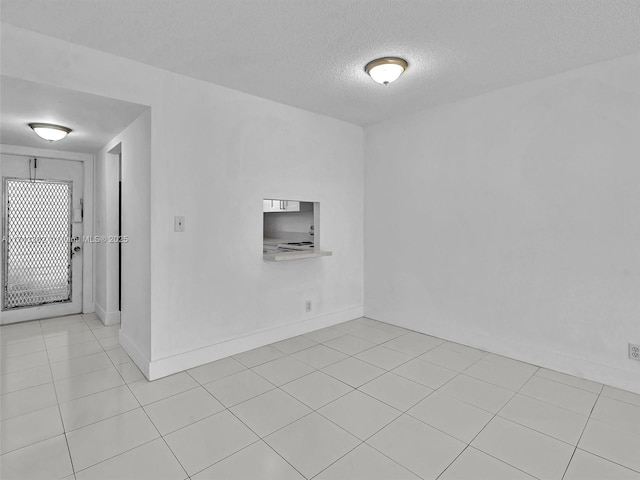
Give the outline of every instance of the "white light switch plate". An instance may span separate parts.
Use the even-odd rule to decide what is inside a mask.
[[[174,219],[174,232],[185,232],[185,217],[183,216],[175,216]]]

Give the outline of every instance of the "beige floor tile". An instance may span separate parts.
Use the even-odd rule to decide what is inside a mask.
[[[84,330],[86,331],[67,333],[55,336],[46,337],[45,340],[46,348],[50,350],[63,347],[74,344],[97,340],[93,333],[91,330]]]
[[[42,333],[45,338],[61,335],[86,331],[90,330],[86,323],[82,321],[75,321],[67,324],[57,325],[49,325],[42,322]]]
[[[0,351],[0,374],[11,373],[30,369],[35,367],[48,365],[49,359],[46,350],[41,351],[29,354],[5,358]]]
[[[272,448],[305,477],[310,478],[319,473],[359,444],[359,440],[317,413],[312,413],[269,436],[264,439]]]
[[[275,389],[246,401],[230,408],[231,412],[261,437],[268,435],[309,413],[311,409],[283,391]]]
[[[112,367],[113,364],[105,352],[101,352],[94,354],[85,356],[66,359],[61,361],[52,363],[51,368],[54,380],[59,380],[76,376],[83,374],[105,369]]]
[[[188,370],[188,373],[196,380],[203,385],[233,374],[237,373],[246,369],[246,367],[236,360],[230,357],[228,357]]]
[[[478,350],[468,349],[470,350],[457,351],[448,347],[447,342],[425,353],[418,358],[429,362],[455,371],[460,372],[468,368],[487,354]]]
[[[285,354],[291,354],[319,344],[315,341],[302,335],[296,337],[290,338],[270,345]]]
[[[196,422],[221,411],[226,408],[219,402],[208,392],[203,387],[199,387],[148,405],[143,408],[163,436],[171,432]]]
[[[460,374],[445,385],[439,389],[440,392],[493,413],[497,413],[512,397],[515,394],[511,391],[465,375]]]
[[[570,444],[576,445],[585,427],[588,417],[576,413],[517,393],[499,413],[500,416]]]
[[[326,346],[343,353],[347,355],[354,355],[372,347],[376,345],[369,341],[350,335],[344,335],[324,343]]]
[[[319,413],[360,439],[365,440],[369,437],[374,434],[399,416],[401,412],[367,395],[356,390],[343,396],[331,403],[319,409]]]
[[[423,354],[443,343],[445,341],[434,337],[415,332],[411,332],[388,341],[384,345],[385,347],[393,349],[413,357]]]
[[[313,409],[317,409],[354,390],[353,388],[338,380],[319,371],[316,371],[280,387],[285,391],[306,405]]]
[[[491,413],[438,392],[435,392],[407,411],[408,414],[456,438],[466,443],[470,443],[493,417]]]
[[[538,367],[502,357],[487,355],[464,371],[465,375],[473,377],[504,388],[514,391],[518,391],[534,374],[538,369]]]
[[[389,349],[381,345],[380,345],[358,353],[355,357],[366,362],[386,370],[391,370],[412,359],[409,356],[391,349]]]
[[[4,454],[54,437],[64,433],[59,411],[57,405],[47,408],[16,417],[11,418],[0,422],[0,453]]]
[[[368,444],[422,478],[435,478],[448,467],[451,462],[464,450],[466,444],[410,416],[403,415],[368,440]]]
[[[595,419],[590,419],[580,440],[578,447],[591,453],[636,471],[640,473],[640,436],[632,433],[627,429],[623,429]]]
[[[552,479],[561,479],[574,451],[574,447],[551,437],[499,417],[495,417],[474,440],[471,445],[476,448],[537,478]]]
[[[253,368],[252,370],[273,384],[279,386],[287,383],[314,371],[314,368],[299,360],[290,356],[285,356],[280,358],[260,365]]]
[[[384,370],[372,365],[352,357],[350,357],[326,367],[321,371],[355,388],[364,384],[385,373]]]
[[[132,360],[125,350],[120,346],[107,350],[107,354],[112,361],[115,365],[132,362]]]
[[[238,361],[246,367],[251,368],[264,363],[274,360],[283,356],[284,354],[280,351],[270,346],[263,346],[231,357]]]
[[[139,408],[114,417],[86,426],[74,431],[67,433],[67,439],[73,462],[74,470],[79,471],[99,463],[152,440],[159,436],[157,431],[142,409]]]
[[[308,333],[303,335],[319,343],[323,343],[338,337],[344,335],[344,333],[337,329],[332,327],[328,327]]]
[[[48,349],[49,360],[53,363],[72,358],[82,357],[103,352],[103,348],[97,340],[92,340],[86,342],[64,346],[64,347]]]
[[[418,477],[376,450],[365,444],[361,444],[318,475],[314,480],[420,480]]]
[[[437,480],[535,480],[533,477],[511,466],[472,447],[468,447],[447,469]]]
[[[602,480],[606,479],[613,480],[640,480],[640,473],[631,470],[587,452],[577,449],[571,461],[563,480]]]
[[[325,346],[326,345],[319,345],[297,352],[292,356],[315,368],[320,369],[347,358],[347,356],[343,353]]]
[[[20,356],[46,350],[46,345],[43,338],[36,338],[31,340],[14,343],[13,342],[6,344],[3,341],[2,348],[2,358],[8,358],[16,356]]]
[[[230,407],[247,400],[274,389],[275,386],[255,373],[251,370],[244,370],[204,385],[204,388],[208,390],[218,400],[227,407]]]
[[[54,387],[52,383],[45,384],[16,391],[11,393],[3,394],[0,398],[0,420],[4,420],[29,413],[46,408],[57,405],[57,400]]]
[[[541,377],[533,376],[518,393],[520,393],[537,399],[575,412],[584,415],[589,415],[599,395]]]
[[[233,415],[227,411],[223,411],[172,433],[164,437],[169,446],[189,475],[193,475],[201,471],[258,440],[256,435]]]
[[[603,385],[599,383],[574,376],[551,370],[544,368],[540,368],[536,373],[536,375],[574,387],[578,388],[598,394],[602,391]]]
[[[145,379],[135,382],[129,384],[129,388],[143,406],[185,391],[198,387],[199,385],[192,377],[185,372],[175,374],[151,382]]]
[[[389,331],[381,329],[376,326],[373,326],[362,329],[353,332],[352,335],[363,339],[369,342],[376,344],[381,344],[399,336],[397,333],[393,333]]]
[[[184,480],[188,475],[162,439],[156,439],[90,467],[77,473],[75,480]]]
[[[439,366],[419,359],[414,359],[394,369],[393,373],[409,379],[433,389],[437,389],[449,381],[457,375],[457,372]]]
[[[116,365],[114,366],[118,371],[124,380],[127,384],[142,380],[146,380],[143,374],[136,365],[132,362],[125,363]]]
[[[120,375],[113,366],[109,368],[72,377],[59,380],[54,382],[59,402],[65,403],[78,398],[107,390],[123,385],[124,383]]]
[[[43,365],[25,370],[21,370],[0,375],[0,393],[5,394],[32,387],[52,382],[51,370],[49,365]]]
[[[135,409],[140,406],[138,402],[126,386],[120,386],[79,398],[60,404],[60,410],[66,431],[69,432],[85,426]]]
[[[262,441],[258,441],[217,463],[192,477],[195,480],[247,480],[251,479],[270,480],[305,480],[299,473],[272,449]]]
[[[338,330],[344,334],[350,334],[354,332],[368,328],[370,326],[365,323],[357,319],[338,324],[332,327]]]
[[[620,389],[608,386],[604,386],[602,391],[602,395],[639,406],[640,406],[640,394],[635,393]]]
[[[433,392],[433,390],[423,385],[390,372],[389,372],[359,387],[359,390],[401,411],[405,411]]]
[[[608,397],[600,396],[591,414],[591,418],[593,418],[612,425],[618,428],[627,430],[631,433],[640,436],[640,405],[634,405]]]
[[[0,477],[4,480],[58,480],[73,474],[72,466],[65,436],[59,435],[54,437],[14,451],[2,456],[0,460]]]

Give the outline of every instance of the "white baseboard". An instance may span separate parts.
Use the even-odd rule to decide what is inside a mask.
[[[103,323],[106,326],[117,324],[121,323],[120,315],[120,311],[110,312],[106,312],[102,306],[95,302],[95,312],[98,317]]]
[[[121,346],[127,353],[138,367],[147,379],[151,379],[149,373],[150,361],[138,348],[120,328],[119,335],[119,342]]]
[[[410,322],[395,322],[386,320],[380,316],[369,315],[368,317],[422,333],[465,345],[542,367],[636,393],[640,394],[640,365],[633,371],[594,362],[588,359],[576,357],[540,346],[532,345],[527,342],[518,342],[513,339],[506,339],[474,334],[475,333],[461,334],[457,332],[444,332],[428,331],[424,328],[418,329]]]
[[[286,325],[266,329],[241,337],[221,342],[217,344],[182,353],[150,362],[148,366],[148,375],[143,371],[149,380],[155,380],[182,371],[233,355],[289,338],[358,318],[363,316],[364,307],[360,306]],[[138,362],[134,359],[135,363],[139,366]]]

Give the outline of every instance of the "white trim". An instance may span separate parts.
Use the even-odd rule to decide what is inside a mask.
[[[123,331],[121,328],[119,331],[119,342],[121,346],[131,358],[133,361],[139,368],[143,374],[147,379],[152,379],[149,374],[150,362],[149,360],[136,346]]]
[[[119,311],[111,312],[106,312],[102,306],[95,302],[95,313],[105,326],[108,326],[112,325],[121,323],[120,313]]]
[[[364,307],[360,306],[290,324],[266,329],[241,337],[227,340],[213,345],[182,353],[150,362],[147,369],[149,374],[146,378],[153,380],[160,378],[249,350],[289,338],[341,323],[350,320],[363,317]],[[141,365],[136,362],[141,369]]]

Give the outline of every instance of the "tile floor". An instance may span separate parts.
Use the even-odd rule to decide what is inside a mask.
[[[105,327],[92,315],[79,315],[0,327],[1,421],[0,476],[3,480],[72,479],[278,480],[531,479],[597,480],[640,479],[640,396],[602,385],[365,318],[358,319],[224,359],[153,382],[147,382],[117,342],[118,326]]]

